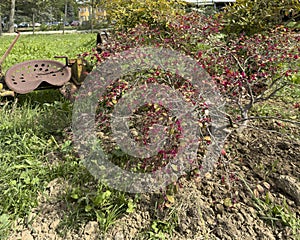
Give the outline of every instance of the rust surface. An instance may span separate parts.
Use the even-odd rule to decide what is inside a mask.
[[[13,66],[6,72],[5,79],[6,84],[9,88],[17,93],[24,94],[32,91],[39,87],[42,82],[46,82],[54,86],[61,86],[70,80],[71,76],[71,70],[64,64],[60,62],[52,60],[30,60],[17,64]]]

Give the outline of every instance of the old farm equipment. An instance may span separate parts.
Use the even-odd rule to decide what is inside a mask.
[[[65,56],[59,56],[54,58],[65,58],[65,63],[54,60],[31,60],[19,63],[8,69],[4,75],[1,68],[3,62],[10,52],[17,41],[20,35],[18,32],[17,35],[0,60],[0,97],[14,96],[17,94],[25,94],[35,90],[59,88],[65,97],[72,99],[74,91],[80,86],[87,74],[88,70],[85,61],[81,58],[73,59],[69,59]],[[97,45],[99,40],[97,35]]]

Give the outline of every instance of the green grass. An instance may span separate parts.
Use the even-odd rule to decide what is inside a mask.
[[[48,134],[43,131],[43,126],[39,124],[39,117],[46,113],[46,110],[41,107],[33,107],[28,104],[20,106],[14,103],[3,106],[0,110],[0,190],[1,194],[0,211],[0,219],[5,219],[7,228],[9,226],[8,222],[13,220],[17,217],[24,217],[32,207],[36,206],[37,202],[37,194],[43,191],[46,184],[51,178],[51,172],[49,168],[45,166],[47,159],[46,154],[57,147],[53,136]],[[7,232],[6,228],[0,228],[0,236]]]
[[[89,173],[81,162],[73,148],[69,130],[71,126],[72,103],[62,97],[58,90],[42,90],[23,95],[19,95],[17,100],[0,99],[1,104],[0,109],[0,190],[1,194],[0,211],[0,239],[4,239],[8,236],[14,222],[18,218],[26,218],[32,208],[38,205],[38,195],[43,193],[48,183],[57,178],[61,178],[70,183],[66,193],[59,197],[68,206],[66,216],[59,227],[60,234],[64,235],[67,230],[77,227],[79,223],[83,223],[90,220],[98,221],[100,229],[104,233],[119,216],[132,208],[132,200],[124,193],[112,190],[97,182]],[[91,50],[95,45],[96,34],[69,34],[65,35],[22,35],[3,65],[4,72],[14,64],[31,59],[54,59],[54,56],[65,55],[73,59],[79,54]],[[10,44],[14,37],[10,36],[1,36],[0,41],[0,55],[2,55]],[[57,159],[52,159],[53,154]]]
[[[21,35],[19,39],[15,45],[13,49],[4,62],[2,66],[3,72],[4,72],[10,67],[15,64],[26,60],[49,59],[53,60],[55,56],[67,56],[70,58],[75,58],[79,54],[87,51],[91,51],[92,48],[95,47],[96,41],[96,34],[86,33],[84,34],[69,34],[61,35],[63,34],[45,35]],[[1,57],[10,45],[14,38],[14,36],[0,36],[0,55]]]
[[[284,88],[277,93],[274,98],[264,102],[256,104],[252,110],[252,114],[255,115],[260,116],[277,117],[283,119],[294,121],[298,121],[299,123],[300,117],[300,113],[299,109],[295,107],[295,104],[300,103],[300,90],[299,85],[295,85],[291,86],[288,86]]]
[[[298,218],[296,213],[292,211],[286,202],[286,199],[284,198],[281,204],[275,204],[270,198],[268,191],[265,196],[260,197],[256,197],[254,193],[251,189],[247,181],[243,177],[239,176],[240,178],[251,194],[253,201],[254,207],[256,208],[258,216],[269,224],[274,228],[276,227],[276,224],[282,225],[291,228],[293,235],[295,239],[299,239],[300,219]]]
[[[0,189],[1,193],[0,212],[0,239],[5,239],[15,218],[26,218],[32,207],[38,206],[37,197],[43,192],[50,181],[57,178],[62,178],[70,184],[65,194],[59,197],[68,206],[66,214],[58,229],[61,235],[65,234],[68,229],[76,228],[78,224],[93,220],[98,221],[99,226],[103,233],[109,228],[120,215],[132,208],[130,198],[124,193],[112,190],[99,183],[89,174],[88,170],[84,167],[74,151],[70,137],[66,130],[71,126],[71,117],[72,105],[69,101],[62,99],[58,92],[50,90],[35,92],[21,97],[18,102],[8,102],[0,108]],[[57,156],[56,162],[49,156]]]
[[[260,217],[260,218],[264,220],[274,228],[275,228],[277,223],[281,225],[286,226],[292,229],[293,236],[297,238],[297,240],[300,236],[299,234],[300,224],[300,220],[297,216],[297,214],[290,209],[284,198],[284,200],[282,204],[276,204],[271,202],[267,193],[265,197],[265,199],[261,199],[254,197],[253,196],[254,201],[254,205],[256,208]]]

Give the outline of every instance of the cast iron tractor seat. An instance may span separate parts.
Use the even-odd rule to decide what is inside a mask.
[[[60,87],[67,83],[71,78],[71,69],[67,65],[62,63],[58,61],[50,60],[30,60],[14,65],[8,70],[5,75],[5,81],[8,87],[15,92],[21,94],[25,94],[30,92],[38,88],[45,83],[49,85],[54,86]]]

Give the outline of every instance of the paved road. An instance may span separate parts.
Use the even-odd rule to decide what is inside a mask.
[[[63,33],[63,30],[59,30],[55,31],[35,31],[35,34],[61,34]],[[91,33],[91,30],[65,30],[64,33],[68,33],[66,34],[73,33]],[[103,29],[97,30],[95,28],[93,32],[97,33],[98,32],[105,31],[109,31],[109,29]],[[3,36],[16,35],[16,33],[8,33],[4,32],[6,33],[2,33]],[[29,34],[33,34],[32,30],[27,32],[21,32],[20,31],[21,35]]]

